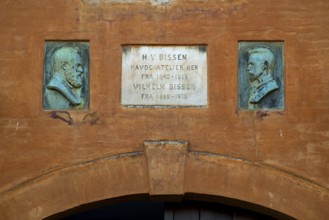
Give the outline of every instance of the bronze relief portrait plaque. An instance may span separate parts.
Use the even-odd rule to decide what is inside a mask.
[[[44,66],[43,104],[43,108],[46,110],[86,110],[89,106],[89,42],[55,41],[46,41],[45,45]]]
[[[284,48],[283,42],[247,42],[239,42],[239,46],[238,83],[238,107],[242,110],[255,110],[259,109],[270,110],[284,110]]]

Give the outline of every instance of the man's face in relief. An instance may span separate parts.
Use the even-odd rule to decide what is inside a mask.
[[[68,63],[67,68],[65,71],[65,78],[66,80],[72,87],[77,88],[81,87],[82,85],[83,69],[80,55],[79,54],[75,52],[76,53],[73,53],[74,58]]]
[[[261,74],[262,74],[265,69],[265,66],[264,61],[261,54],[254,53],[256,54],[251,54],[249,57],[247,68],[247,70],[250,82],[252,82],[258,79]]]

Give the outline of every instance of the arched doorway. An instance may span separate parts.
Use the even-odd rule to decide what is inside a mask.
[[[266,215],[245,209],[211,202],[187,201],[188,200],[180,202],[163,202],[141,201],[126,202],[107,206],[64,216],[66,217],[53,216],[46,219],[71,220],[102,220],[106,219],[117,220],[131,220],[135,219],[152,220],[273,220],[277,219]]]
[[[71,211],[80,212],[87,209],[91,209],[96,206],[101,207],[135,201],[155,201],[165,202],[200,201],[209,202],[247,209],[282,220],[301,219],[325,219],[325,212],[317,212],[320,206],[325,211],[327,206],[327,195],[321,187],[306,180],[266,165],[239,158],[230,157],[223,155],[188,150],[186,142],[161,141],[145,142],[145,151],[113,155],[79,163],[66,167],[50,171],[42,175],[26,181],[4,192],[0,198],[0,205],[5,212],[1,213],[1,219],[29,219],[33,220],[46,219],[62,219],[59,214]],[[308,209],[300,209],[300,203],[308,203]]]

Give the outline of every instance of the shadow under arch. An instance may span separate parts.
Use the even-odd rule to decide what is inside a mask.
[[[75,211],[96,206],[136,200],[147,201],[151,200],[170,201],[194,200],[199,201],[214,202],[247,209],[282,219],[325,219],[329,214],[328,204],[329,194],[327,189],[304,178],[267,165],[227,155],[191,151],[187,142],[173,142],[159,141],[146,143],[145,151],[123,153],[81,162],[53,170],[27,180],[10,188],[0,190],[0,219],[44,219],[68,211]]]
[[[273,218],[283,220],[296,220],[296,219],[287,215],[265,207],[259,205],[246,202],[235,199],[227,198],[219,196],[208,195],[194,194],[185,194],[184,196],[170,195],[159,196],[151,197],[146,194],[141,194],[139,195],[131,195],[114,198],[81,205],[77,207],[52,215],[48,217],[44,218],[44,220],[57,220],[73,215],[88,211],[95,210],[106,207],[125,203],[130,202],[165,202],[176,203],[178,204],[182,202],[201,202],[212,203],[213,206],[216,205],[220,208],[222,206],[232,208],[237,208],[243,210],[250,211],[256,214],[259,214]]]

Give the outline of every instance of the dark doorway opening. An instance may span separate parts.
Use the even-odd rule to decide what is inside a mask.
[[[107,219],[114,220],[134,220],[138,219],[145,220],[275,220],[275,218],[240,208],[215,203],[188,201],[184,201],[176,203],[160,202],[128,202],[112,205],[83,212],[62,218],[60,220],[103,220]]]

